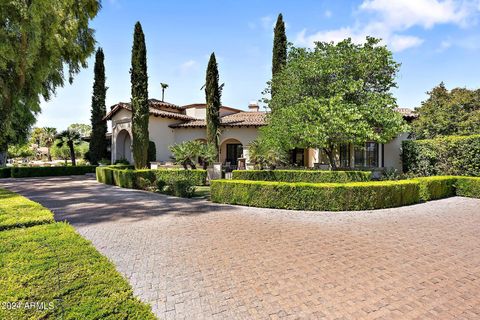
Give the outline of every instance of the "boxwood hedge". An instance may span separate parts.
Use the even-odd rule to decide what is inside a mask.
[[[11,167],[3,167],[5,168],[0,168],[0,178],[7,178],[11,177]]]
[[[184,180],[188,181],[193,185],[197,185],[201,186],[206,185],[207,175],[207,171],[198,169],[194,170],[174,169],[164,169],[154,170],[150,169],[138,170],[134,170],[110,166],[108,167],[98,167],[96,173],[97,181],[107,184],[116,185],[125,188],[140,189],[144,189],[145,181],[149,181],[153,184],[157,181],[177,181]]]
[[[306,210],[325,210],[329,211],[352,210],[362,210],[386,208],[407,205],[430,200],[443,198],[457,195],[480,198],[480,178],[466,177],[440,176],[394,181],[356,182],[346,183],[310,183],[296,182],[292,183],[280,182],[241,180],[217,180],[211,181],[211,198],[213,202],[235,204],[259,207]]]
[[[11,177],[15,178],[30,177],[56,176],[79,175],[83,175],[87,173],[95,173],[96,166],[58,166],[56,167],[11,167]]]
[[[369,171],[335,171],[313,170],[235,170],[232,174],[232,179],[237,180],[275,181],[280,182],[300,182],[323,183],[336,183],[357,182],[370,181],[372,177],[372,173]]]

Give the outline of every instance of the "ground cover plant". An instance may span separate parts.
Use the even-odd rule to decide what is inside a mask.
[[[129,284],[115,269],[114,265],[98,252],[88,241],[83,238],[69,225],[63,222],[54,223],[52,212],[38,204],[14,193],[0,189],[0,218],[4,227],[6,222],[18,219],[18,212],[22,212],[23,223],[11,223],[7,225],[9,229],[0,231],[0,286],[0,302],[0,319],[155,319],[149,306],[136,299]],[[40,224],[29,227],[30,223]]]

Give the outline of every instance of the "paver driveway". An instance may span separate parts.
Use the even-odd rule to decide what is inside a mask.
[[[255,319],[284,318],[407,319],[427,319],[480,318],[480,200],[456,197],[408,207],[375,211],[334,213],[273,210],[217,205],[205,201],[181,199],[98,184],[93,178],[77,177],[5,180],[0,185],[20,193],[52,209],[57,220],[67,220],[105,255],[109,257],[129,280],[138,296],[152,305],[155,313],[162,319]]]

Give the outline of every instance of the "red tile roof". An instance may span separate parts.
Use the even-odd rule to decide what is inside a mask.
[[[176,112],[165,111],[160,109],[160,107],[164,107],[169,108],[180,110],[180,107],[166,102],[162,102],[155,99],[149,99],[149,111],[150,115],[157,116],[165,118],[176,119],[189,121],[190,120],[195,120],[195,118],[186,115],[182,113]],[[110,120],[112,117],[118,110],[123,109],[131,111],[130,103],[125,103],[121,102],[111,107],[110,112],[102,119],[106,120]]]
[[[266,125],[266,112],[247,112],[243,111],[238,113],[232,114],[225,116],[220,119],[220,125],[227,127],[234,127],[251,126],[256,127]],[[194,120],[188,122],[177,124],[173,124],[169,127],[176,128],[201,127],[206,127],[206,120]]]

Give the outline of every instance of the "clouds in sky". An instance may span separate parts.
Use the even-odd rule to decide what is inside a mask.
[[[298,45],[312,46],[315,41],[337,42],[349,37],[355,42],[364,42],[366,35],[379,37],[396,52],[421,45],[425,41],[421,37],[407,33],[409,29],[415,27],[430,29],[436,25],[449,24],[464,28],[474,23],[479,9],[479,1],[451,0],[364,0],[354,12],[356,19],[353,25],[331,30],[325,30],[314,32],[309,32],[305,29],[297,34],[295,41]]]
[[[182,75],[186,75],[190,73],[192,71],[196,70],[198,66],[198,64],[195,60],[191,59],[190,59],[181,64],[179,70],[180,68],[180,74]]]

